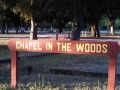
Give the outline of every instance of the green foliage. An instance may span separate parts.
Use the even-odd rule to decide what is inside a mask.
[[[105,10],[104,6],[105,4],[105,0],[91,0],[93,1],[87,0],[82,1],[84,2],[83,5],[83,13],[84,21],[88,23],[92,23],[90,24],[97,22],[95,21],[99,21],[102,16],[103,14],[104,16]]]
[[[113,27],[117,28],[120,28],[120,19],[118,17],[115,21],[115,26]]]
[[[65,28],[69,28],[68,29],[72,28],[72,22],[69,22],[65,24]]]
[[[19,15],[20,17],[25,18],[26,22],[28,20],[30,20],[30,2],[29,4],[28,0],[19,0],[19,4],[18,2],[14,8],[13,7],[13,12]]]
[[[2,85],[1,83],[0,85],[0,90],[69,90],[69,87],[68,89],[63,86],[65,85],[58,87],[60,86],[56,87],[53,87],[49,82],[45,85],[44,81],[40,81],[40,82],[29,83],[28,82],[27,87],[19,87],[18,85],[18,88],[11,88],[11,86],[7,84]],[[102,90],[107,90],[107,87],[105,83],[102,87],[101,84],[99,81],[95,83],[97,83],[97,86],[88,87],[84,81],[82,85],[83,86],[78,86],[73,88],[72,90],[99,90],[104,89]]]
[[[0,6],[5,9],[9,9],[8,8],[12,10],[15,5],[16,5],[17,1],[18,0],[0,0]]]
[[[108,18],[102,18],[99,22],[99,27],[102,28],[106,28],[104,27],[109,28],[110,26],[110,22]],[[114,26],[115,28],[119,28],[120,26],[120,19],[118,17],[115,21],[115,25]]]
[[[0,90],[16,90],[13,88],[11,88],[11,86],[7,84],[0,84]]]
[[[99,27],[101,28],[105,28],[103,27],[109,28],[110,26],[110,22],[108,18],[102,18],[99,22]]]
[[[33,17],[34,18],[38,17],[37,18],[37,19],[41,16],[46,3],[47,3],[48,0],[31,0],[33,1],[29,0],[18,0],[18,2],[14,8],[13,9],[14,13],[18,14],[19,16],[25,19],[25,21],[27,21],[31,19],[31,14]]]

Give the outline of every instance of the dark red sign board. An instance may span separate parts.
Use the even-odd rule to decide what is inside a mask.
[[[18,51],[29,52],[41,52],[56,53],[60,53],[77,54],[83,54],[100,55],[106,55],[110,56],[109,66],[108,77],[108,90],[113,90],[115,89],[116,69],[117,54],[120,52],[120,49],[119,42],[111,41],[90,41],[92,40],[86,41],[78,41],[56,40],[27,40],[23,39],[25,40],[11,40],[8,42],[8,46],[9,48],[12,52],[11,71],[11,86],[16,87],[17,85],[17,75],[18,77],[17,68],[18,67],[17,65]]]
[[[102,55],[114,55],[118,54],[120,50],[119,47],[118,42],[98,41],[68,41],[52,40],[11,40],[10,42],[9,40],[8,46],[11,51],[18,51],[33,52],[43,52],[58,53],[62,53],[77,54],[87,54]]]

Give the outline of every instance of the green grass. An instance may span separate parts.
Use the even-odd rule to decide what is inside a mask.
[[[26,66],[28,65],[33,66],[33,72],[29,73],[26,71],[20,70],[19,73],[19,79],[18,86],[22,88],[22,90],[90,90],[89,88],[93,88],[92,90],[100,90],[95,88],[107,88],[107,78],[101,77],[103,78],[90,77],[89,75],[88,77],[84,76],[80,76],[62,75],[55,75],[50,73],[50,68],[57,67],[62,68],[74,66],[78,65],[78,67],[80,63],[86,63],[90,65],[92,62],[103,62],[103,58],[105,62],[106,60],[106,65],[108,60],[108,57],[95,56],[81,55],[76,55],[61,54],[57,54],[48,56],[43,57],[29,58],[21,58],[19,61],[19,66]],[[10,71],[5,69],[4,70],[0,70],[0,71],[4,72],[2,76],[2,79],[0,79],[1,83],[5,84],[10,84]],[[40,83],[44,84],[43,87],[44,88],[51,88],[49,89],[36,89],[40,87]],[[3,82],[3,80],[5,80],[4,83]],[[84,68],[86,67],[85,65]],[[106,90],[108,89],[103,89]],[[90,67],[92,66],[88,66]],[[79,66],[78,68],[80,68]]]

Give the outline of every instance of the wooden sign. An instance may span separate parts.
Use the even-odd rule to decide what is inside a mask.
[[[16,87],[17,86],[18,74],[18,51],[29,52],[39,52],[60,53],[77,54],[83,54],[100,55],[106,55],[110,56],[109,64],[108,75],[108,90],[113,90],[115,89],[116,77],[116,67],[117,59],[117,55],[120,51],[120,49],[119,42],[107,41],[75,41],[70,41],[54,40],[27,40],[23,39],[25,40],[11,40],[8,42],[8,46],[11,51],[11,85],[12,87]]]
[[[57,53],[61,53],[76,54],[87,54],[102,55],[114,55],[118,54],[120,50],[119,49],[120,46],[119,46],[117,42],[112,42],[108,41],[110,42],[104,41],[105,42],[98,41],[100,42],[94,41],[67,41],[51,40],[11,40],[10,42],[9,40],[8,46],[11,51],[18,51],[33,52],[42,52]]]

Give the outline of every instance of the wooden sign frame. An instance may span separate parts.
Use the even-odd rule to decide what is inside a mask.
[[[17,87],[18,77],[18,51],[29,52],[41,52],[56,53],[60,53],[77,54],[82,54],[99,55],[106,55],[110,57],[108,69],[108,90],[115,90],[116,82],[116,69],[117,59],[117,55],[120,51],[120,49],[119,42],[107,41],[77,41],[53,40],[27,40],[23,39],[25,40],[11,40],[8,42],[8,46],[11,51],[11,86],[13,87]]]

